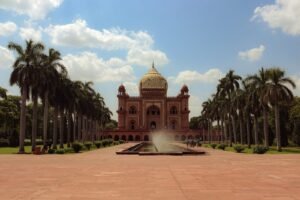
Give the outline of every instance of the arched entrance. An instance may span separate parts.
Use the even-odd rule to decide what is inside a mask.
[[[149,141],[149,136],[147,135],[144,136],[144,141]]]
[[[138,135],[135,136],[135,141],[140,141],[140,136]]]
[[[115,135],[114,138],[115,141],[118,141],[119,139],[119,135]]]
[[[133,141],[133,136],[131,135],[128,136],[128,141]]]
[[[177,128],[177,121],[176,120],[172,120],[171,123],[171,129],[174,130]]]
[[[150,124],[150,128],[152,129],[156,129],[156,122],[155,121],[151,121]]]
[[[147,115],[147,123],[148,129],[153,130],[160,129],[161,127],[161,112],[158,106],[154,105],[153,105],[149,107],[148,108],[146,113]]]
[[[126,135],[122,135],[121,139],[125,141],[126,141]]]

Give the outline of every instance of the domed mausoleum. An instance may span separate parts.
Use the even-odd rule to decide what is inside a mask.
[[[151,134],[159,130],[168,130],[164,132],[173,134],[174,139],[181,140],[186,138],[185,134],[189,129],[189,92],[188,87],[184,85],[177,96],[169,97],[167,95],[168,85],[167,81],[157,70],[153,63],[151,68],[141,79],[139,83],[139,96],[131,96],[127,94],[125,86],[123,84],[119,86],[117,98],[118,96],[118,123],[117,138],[130,141],[145,140],[151,140]]]

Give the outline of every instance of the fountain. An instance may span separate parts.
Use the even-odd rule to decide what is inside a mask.
[[[158,132],[153,132],[152,137],[152,141],[148,142],[141,142],[122,151],[119,151],[115,153],[118,154],[127,154],[148,155],[198,155],[203,154],[206,152],[197,150],[197,151],[191,149],[186,147],[184,147],[178,144],[174,143],[174,141],[169,135],[164,132],[160,131],[156,131]]]

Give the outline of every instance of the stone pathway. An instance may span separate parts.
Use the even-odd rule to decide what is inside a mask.
[[[216,199],[257,200],[300,200],[300,155],[246,155],[210,149],[204,149],[208,154],[197,156],[148,156],[126,155],[116,155],[115,151],[132,144],[121,145],[80,154],[60,155],[0,155],[0,200],[19,200],[68,199],[77,200],[107,199],[112,200],[116,199],[145,200],[149,199],[174,200],[186,199],[191,200],[198,199],[212,200]]]

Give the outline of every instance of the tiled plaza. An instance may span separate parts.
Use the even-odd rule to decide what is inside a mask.
[[[193,156],[148,156],[126,155],[116,155],[115,151],[133,144],[125,144],[117,146],[106,148],[85,153],[64,155],[0,155],[0,179],[1,183],[0,190],[0,200],[20,199],[25,200],[46,199],[50,200],[59,199],[85,200],[96,199],[125,199],[136,200],[157,199],[166,200],[195,199],[216,200],[220,199],[241,200],[245,199],[254,200],[291,200],[300,199],[300,155],[245,155],[217,150],[205,149],[207,155]]]

